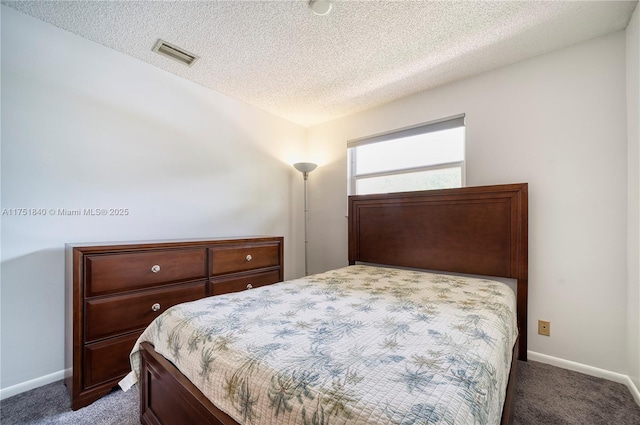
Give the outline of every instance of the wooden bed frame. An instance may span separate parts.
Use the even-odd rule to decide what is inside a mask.
[[[517,313],[519,338],[513,349],[513,357],[501,423],[505,425],[512,422],[517,358],[526,361],[527,345],[528,219],[528,184],[503,185],[377,195],[349,196],[349,264],[362,262],[393,266],[511,278],[517,280]],[[196,424],[237,425],[236,421],[213,405],[173,364],[154,351],[153,346],[145,342],[141,346],[140,407],[142,424]]]

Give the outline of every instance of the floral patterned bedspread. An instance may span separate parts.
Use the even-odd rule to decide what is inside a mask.
[[[499,424],[513,348],[517,334],[514,293],[507,285],[495,281],[370,266],[355,265],[299,279],[237,293],[207,298],[173,307],[157,318],[140,337],[131,355],[132,370],[128,381],[136,381],[139,368],[138,343],[150,341],[157,351],[172,362],[218,407],[242,424],[315,425],[338,424]]]

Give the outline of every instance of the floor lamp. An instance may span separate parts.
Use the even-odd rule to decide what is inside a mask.
[[[305,243],[304,247],[305,257],[305,276],[309,275],[308,274],[308,253],[307,246],[308,242],[307,237],[308,215],[307,194],[307,186],[308,174],[316,168],[317,164],[305,162],[297,163],[293,165],[298,171],[302,172],[304,180],[304,235]]]

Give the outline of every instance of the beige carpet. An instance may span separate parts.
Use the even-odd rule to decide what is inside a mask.
[[[625,385],[540,363],[531,361],[518,363],[517,392],[516,396],[514,425],[640,425],[640,408]]]
[[[530,361],[519,363],[514,425],[640,425],[640,407],[634,400],[628,388],[624,385],[539,363]],[[133,425],[139,423],[138,391],[134,388],[127,393],[116,390],[89,406],[74,412],[69,409],[70,401],[64,384],[60,381],[4,400],[0,405],[0,425],[19,424],[75,424],[110,425]]]

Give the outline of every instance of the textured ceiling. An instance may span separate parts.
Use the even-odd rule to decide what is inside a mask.
[[[302,125],[310,126],[372,107],[427,89],[625,28],[638,2],[594,1],[488,1],[336,1],[330,15],[314,16],[304,0],[242,1],[1,1],[4,4],[44,21]],[[151,51],[158,37],[200,56],[199,60],[190,68]]]

